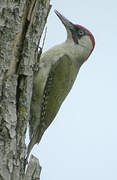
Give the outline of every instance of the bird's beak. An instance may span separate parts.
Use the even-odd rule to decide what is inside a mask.
[[[66,29],[70,29],[70,30],[74,29],[74,24],[72,23],[66,18],[62,15],[56,10],[55,11],[56,14],[64,25]]]

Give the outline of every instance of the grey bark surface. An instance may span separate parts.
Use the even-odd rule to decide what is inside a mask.
[[[0,0],[0,180],[35,180],[40,179],[41,168],[37,159],[33,155],[25,171],[25,156],[26,150],[25,139],[26,133],[30,110],[30,106],[32,93],[33,76],[35,63],[38,64],[37,59],[37,49],[51,6],[50,5],[50,0]]]

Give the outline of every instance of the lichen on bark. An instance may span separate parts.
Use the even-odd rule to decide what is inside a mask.
[[[24,161],[26,151],[25,140],[26,132],[30,109],[30,102],[31,102],[34,67],[35,62],[34,59],[36,55],[37,51],[37,47],[39,42],[51,7],[50,4],[50,0],[5,0],[0,2],[0,160],[0,180],[13,180],[36,179],[40,174],[41,169],[39,164],[37,160],[32,156],[26,173],[24,166],[25,162]],[[32,170],[29,170],[31,165],[33,164]]]

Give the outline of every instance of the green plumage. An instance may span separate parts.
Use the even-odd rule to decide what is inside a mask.
[[[41,89],[41,83],[36,79],[38,78],[40,73],[38,72],[35,78],[34,77],[34,82],[32,100],[31,106],[30,117],[29,125],[30,129],[30,136],[31,140],[28,148],[28,152],[29,154],[31,150],[34,145],[34,144],[39,143],[43,134],[55,117],[61,105],[65,98],[68,94],[75,80],[77,72],[76,72],[75,68],[70,59],[67,55],[65,55],[62,57],[53,65],[52,66],[44,87],[43,95],[38,95],[42,92],[36,91],[40,89]],[[41,104],[36,104],[39,103]]]

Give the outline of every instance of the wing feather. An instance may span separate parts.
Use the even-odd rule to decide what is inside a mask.
[[[31,116],[29,123],[30,128],[30,134],[31,140],[29,144],[28,150],[28,154],[29,154],[31,150],[36,143],[39,143],[45,131],[51,123],[55,117],[61,105],[71,89],[76,77],[77,73],[73,64],[72,63],[71,59],[66,55],[63,56],[57,60],[55,64],[53,64],[48,75],[43,92],[42,97],[39,99],[40,103],[40,108],[38,103],[35,110],[33,107],[34,113],[32,110],[31,113],[30,112]],[[35,99],[37,103],[38,101],[39,100],[32,98],[32,107],[34,106],[35,108]],[[37,98],[39,97],[38,93],[40,93],[38,91],[36,96]],[[37,88],[34,82],[34,87],[32,88]],[[37,114],[39,115],[34,115]]]

